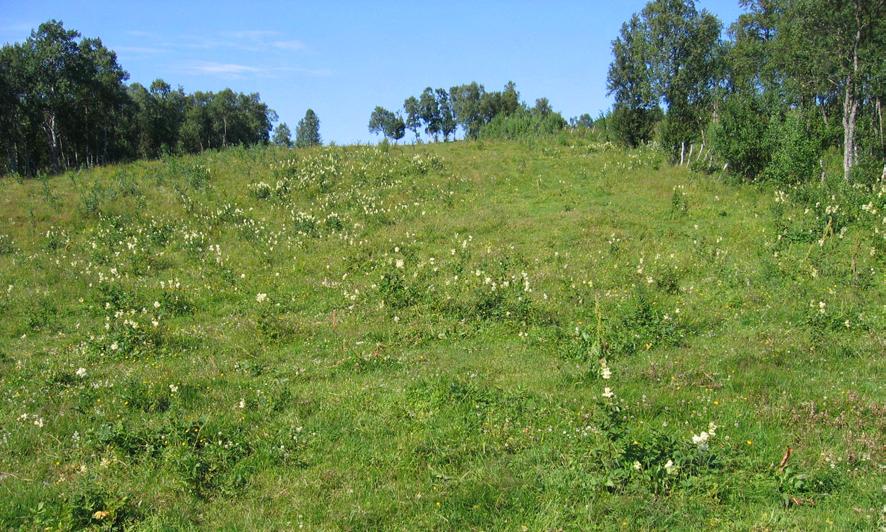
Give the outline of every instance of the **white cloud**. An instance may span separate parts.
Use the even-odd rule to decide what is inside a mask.
[[[297,74],[309,77],[327,77],[333,74],[331,70],[323,68],[316,69],[290,66],[264,66],[214,62],[210,61],[202,61],[184,65],[180,70],[193,75],[209,75],[230,78],[241,78],[248,75],[264,77],[278,77],[288,74]]]
[[[131,49],[141,48],[145,51],[150,48],[209,50],[225,49],[259,53],[266,53],[270,51],[299,51],[306,50],[307,46],[303,41],[292,38],[278,31],[270,30],[243,30],[221,31],[208,34],[185,34],[170,36],[165,39],[155,33],[139,30],[128,30],[127,34],[140,39],[139,43],[133,43]]]
[[[167,50],[163,48],[155,47],[133,46],[116,46],[112,48],[118,52],[122,52],[130,54],[156,54],[165,52]]]
[[[295,51],[302,50],[306,48],[305,44],[301,41],[297,40],[277,40],[279,41],[274,41],[270,44],[275,48],[286,50]]]
[[[275,37],[280,35],[280,32],[269,30],[239,30],[235,31],[222,32],[221,35],[235,39],[254,40],[264,40]]]
[[[266,71],[262,68],[245,65],[230,63],[202,62],[184,68],[191,73],[200,74],[240,75],[250,73],[261,73]]]

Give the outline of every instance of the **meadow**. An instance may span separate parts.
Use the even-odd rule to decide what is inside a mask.
[[[551,139],[289,149],[273,147],[240,148],[110,166],[34,179],[0,178],[0,527],[7,529],[419,529],[486,530],[628,529],[843,530],[886,527],[884,350],[886,325],[886,186],[818,183],[784,187],[742,184],[670,165],[654,148],[627,150],[585,135],[564,133]]]

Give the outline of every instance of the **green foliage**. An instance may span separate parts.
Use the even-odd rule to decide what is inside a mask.
[[[295,145],[301,148],[314,146],[318,146],[322,143],[319,131],[319,120],[313,109],[308,109],[303,119],[299,121],[296,132],[296,138]]]
[[[9,255],[13,254],[16,250],[15,245],[12,239],[9,235],[5,234],[0,234],[0,255]]]
[[[759,97],[742,93],[729,96],[724,102],[718,119],[714,124],[712,143],[712,148],[732,172],[751,180],[756,179],[769,165],[772,156],[771,135],[769,128],[769,117]]]
[[[707,121],[716,83],[721,66],[720,21],[706,11],[698,12],[693,1],[677,0],[653,0],[648,3],[641,12],[622,25],[619,37],[612,42],[613,60],[609,70],[607,88],[615,96],[614,119],[618,139],[629,146],[636,146],[648,140],[655,118],[654,112],[662,102],[668,111],[659,127],[659,143],[673,157],[679,153],[681,146],[695,139]]]
[[[578,117],[574,117],[569,120],[570,127],[577,129],[590,129],[594,127],[594,122],[589,113],[584,113]]]
[[[879,412],[884,256],[882,186],[840,180],[738,187],[663,164],[664,154],[652,147],[626,151],[606,141],[605,117],[589,131],[567,129],[523,142],[484,141],[411,146],[235,149],[84,171],[75,176],[4,182],[8,221],[0,230],[15,246],[0,257],[0,387],[7,408],[0,409],[0,523],[13,528],[311,528],[590,529],[607,519],[647,528],[815,528],[828,518],[840,529],[871,529],[879,518],[876,453],[883,445],[883,417]],[[796,448],[784,472],[774,467],[787,444]],[[552,115],[540,101],[536,115]]]
[[[480,129],[479,139],[517,139],[549,135],[559,132],[566,126],[566,122],[560,114],[550,111],[543,113],[534,110],[530,111],[522,108],[509,115],[502,114],[498,115]]]
[[[762,178],[784,184],[807,181],[813,178],[819,165],[820,144],[808,127],[807,122],[802,112],[795,110],[787,113],[783,120],[776,117],[771,118],[764,140],[771,153],[769,162],[762,174]]]
[[[409,96],[404,102],[403,108],[406,115],[405,124],[404,122],[405,127],[413,132],[417,141],[419,137],[419,132],[421,125],[421,113],[419,105],[419,100],[413,96]]]
[[[125,86],[128,75],[117,62],[116,55],[96,38],[82,38],[78,32],[65,29],[60,21],[50,20],[40,25],[24,43],[3,46],[0,50],[0,145],[0,172],[32,176],[44,171],[53,172],[135,158],[154,158],[169,153],[189,153],[241,144],[247,145],[267,143],[275,113],[254,94],[239,94],[227,89],[217,92],[198,92],[188,95],[181,88],[174,90],[163,80],[155,80],[148,89],[137,83]]]
[[[418,99],[419,118],[425,125],[425,133],[435,139],[442,132],[442,117],[437,96],[431,87],[426,87]]]
[[[396,141],[401,139],[405,134],[406,125],[403,120],[399,115],[381,107],[377,106],[370,117],[369,126],[370,133],[383,134],[385,138]]]
[[[290,130],[285,122],[282,122],[275,128],[272,142],[276,145],[289,148],[293,146]]]
[[[607,119],[606,125],[616,140],[627,147],[638,147],[652,140],[654,125],[661,119],[662,113],[658,108],[650,109],[641,108],[633,109],[616,104],[611,114]]]

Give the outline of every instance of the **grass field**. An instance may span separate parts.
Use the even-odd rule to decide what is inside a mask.
[[[812,185],[782,189],[728,183],[669,165],[652,149],[632,151],[566,134],[548,141],[309,149],[245,149],[107,167],[40,180],[0,179],[0,519],[3,528],[403,529],[875,529],[886,525],[884,352],[886,348],[886,193],[883,188]]]

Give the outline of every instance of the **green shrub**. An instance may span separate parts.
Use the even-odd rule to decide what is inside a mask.
[[[480,132],[480,138],[487,139],[515,139],[528,138],[555,134],[563,129],[566,125],[565,119],[558,113],[541,114],[522,109],[508,115],[500,114],[487,124],[483,126]]]
[[[9,235],[4,234],[0,234],[0,255],[9,255],[14,253],[16,249],[14,243],[12,239]]]
[[[714,127],[712,142],[715,153],[727,164],[730,171],[748,179],[754,179],[761,174],[770,162],[770,152],[767,139],[768,120],[762,103],[757,97],[736,94],[728,97],[721,108],[719,120]]]
[[[766,137],[766,144],[771,147],[772,153],[771,160],[761,175],[764,179],[781,183],[797,183],[812,179],[818,164],[820,152],[819,143],[813,132],[809,130],[802,114],[799,110],[792,110],[786,114],[783,120],[774,117],[769,124]]]
[[[617,106],[605,121],[605,127],[616,141],[629,147],[636,147],[649,142],[652,138],[655,125],[661,118],[661,109],[633,109]]]

